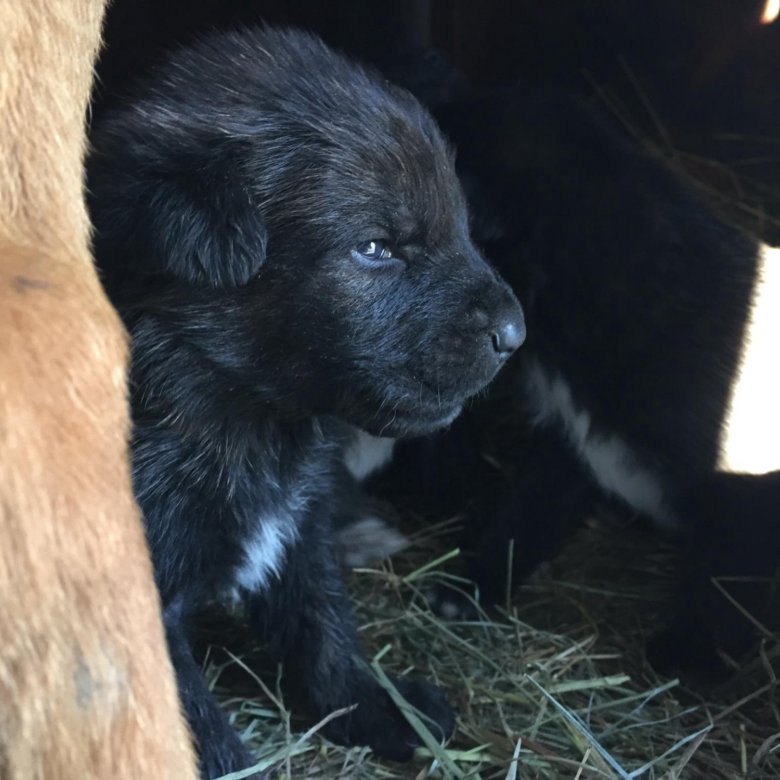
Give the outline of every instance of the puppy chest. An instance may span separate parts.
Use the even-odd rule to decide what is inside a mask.
[[[234,586],[252,592],[264,590],[281,577],[286,561],[287,551],[298,539],[298,520],[287,508],[278,508],[274,511],[264,512],[257,516],[252,528],[244,538],[241,553],[241,560],[234,573]]]
[[[244,477],[251,487],[252,500],[238,518],[238,528],[240,552],[238,564],[234,570],[232,586],[254,592],[271,587],[282,577],[287,563],[290,548],[298,543],[302,524],[315,507],[322,507],[332,490],[332,469],[340,454],[337,442],[332,441],[315,426],[295,431],[295,436],[268,435],[261,457],[256,458]]]

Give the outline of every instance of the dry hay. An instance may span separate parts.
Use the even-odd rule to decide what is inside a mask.
[[[291,716],[279,688],[277,672],[246,646],[212,647],[207,661],[208,674],[238,729],[258,753],[261,765],[274,767],[273,776],[283,778],[508,778],[780,778],[780,712],[777,706],[775,669],[780,643],[768,640],[731,682],[704,695],[687,689],[676,680],[658,678],[643,658],[644,641],[660,622],[674,564],[674,552],[647,531],[606,518],[589,524],[541,582],[523,588],[502,616],[466,623],[443,623],[428,610],[422,594],[430,584],[444,580],[451,534],[441,526],[422,531],[413,549],[376,569],[357,571],[350,578],[364,643],[380,670],[423,676],[446,687],[459,712],[457,734],[445,748],[420,749],[412,766],[378,762],[367,749],[334,746]]]

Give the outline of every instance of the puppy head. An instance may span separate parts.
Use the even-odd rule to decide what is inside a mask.
[[[96,151],[89,169],[99,257],[107,267],[118,264],[168,279],[182,300],[198,299],[209,327],[187,327],[188,338],[215,338],[214,327],[233,334],[229,371],[259,395],[283,398],[308,412],[333,414],[378,435],[420,434],[452,421],[468,397],[483,388],[525,336],[522,312],[511,290],[491,269],[470,241],[465,204],[450,154],[431,118],[410,95],[382,82],[306,34],[266,30],[217,35],[175,55],[129,105],[109,116],[95,134]]]

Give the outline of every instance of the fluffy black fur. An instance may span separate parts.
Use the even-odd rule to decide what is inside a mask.
[[[527,458],[507,481],[477,458],[478,425],[463,418],[451,429],[406,450],[423,491],[438,484],[466,487],[466,496],[450,486],[448,499],[472,504],[463,544],[475,556],[471,573],[486,604],[503,603],[508,576],[508,545],[514,540],[512,583],[518,583],[559,548],[597,501],[609,497],[682,534],[684,548],[683,575],[672,629],[650,647],[655,664],[712,674],[719,666],[715,649],[743,650],[752,628],[710,583],[716,574],[772,577],[779,562],[776,546],[780,492],[777,474],[751,478],[715,473],[721,429],[742,343],[758,262],[757,243],[726,224],[663,163],[627,141],[591,108],[549,89],[514,87],[488,97],[439,105],[437,119],[458,150],[458,168],[473,210],[475,239],[519,295],[528,320],[529,339],[502,377],[515,406],[522,403],[532,427]],[[657,500],[635,495],[630,482],[641,473],[657,486]],[[766,591],[744,604],[768,619]],[[609,447],[614,458],[599,461]]]
[[[236,592],[246,601],[256,631],[286,663],[286,676],[307,698],[314,718],[355,703],[358,709],[327,726],[329,736],[344,743],[365,743],[387,758],[408,759],[418,740],[366,667],[332,547],[330,517],[338,511],[339,480],[346,479],[341,453],[345,421],[377,434],[400,436],[424,433],[451,422],[471,394],[485,386],[524,336],[522,313],[516,299],[470,242],[464,200],[448,149],[432,120],[414,98],[334,53],[313,37],[291,31],[253,30],[213,35],[174,55],[122,105],[108,112],[95,130],[88,174],[97,253],[109,290],[132,335],[133,468],[136,493],[143,510],[181,694],[199,749],[204,776],[212,777],[253,763],[203,683],[186,635],[189,617],[215,593]],[[453,728],[453,713],[438,688],[404,679],[396,681],[404,695],[430,718],[435,732],[445,738]],[[368,241],[381,241],[393,256],[366,249]]]

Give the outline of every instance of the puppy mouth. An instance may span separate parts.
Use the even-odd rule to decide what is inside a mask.
[[[391,436],[415,436],[428,434],[451,424],[462,411],[467,395],[458,394],[454,397],[450,394],[445,394],[425,381],[416,379],[416,393],[404,392],[395,403],[387,401],[374,417],[374,427],[378,429],[378,435]]]
[[[406,437],[421,436],[449,426],[460,414],[468,398],[473,394],[470,387],[463,388],[440,383],[406,368],[395,367],[381,372],[374,371],[369,384],[363,384],[364,391],[355,393],[356,388],[353,384],[347,396],[353,400],[341,407],[343,419],[377,436]],[[476,389],[481,389],[483,382]]]
[[[397,409],[386,419],[375,418],[369,427],[374,429],[368,431],[378,436],[405,437],[422,436],[448,426],[458,417],[464,407],[461,403],[445,411],[440,407],[428,410],[416,409],[414,411]]]

